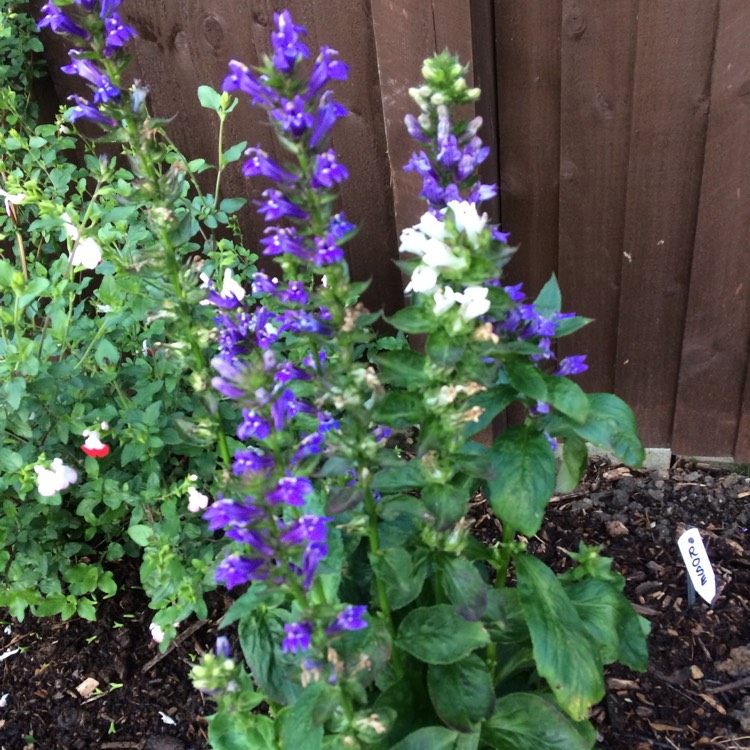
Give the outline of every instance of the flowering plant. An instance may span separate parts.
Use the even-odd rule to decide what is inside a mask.
[[[458,120],[455,109],[478,99],[458,61],[446,52],[424,63],[424,83],[411,92],[421,112],[405,121],[419,148],[406,167],[421,175],[427,211],[400,239],[411,304],[387,320],[400,334],[383,342],[372,328],[379,317],[358,300],[367,284],[351,282],[343,248],[357,228],[336,207],[337,191],[349,176],[331,144],[333,127],[348,113],[331,88],[349,72],[334,50],[323,46],[312,61],[305,30],[285,11],[275,14],[270,54],[256,70],[232,60],[220,94],[203,86],[200,100],[224,118],[239,93],[264,110],[276,136],[279,158],[244,143],[244,175],[268,182],[257,207],[268,225],[260,246],[281,270],[278,277],[247,268],[202,292],[181,263],[196,217],[187,201],[183,170],[162,156],[163,142],[153,139],[142,86],[134,85],[126,105],[119,51],[133,33],[116,15],[118,1],[75,0],[76,18],[49,1],[41,24],[86,41],[89,50],[71,53],[71,69],[92,84],[92,102],[77,97],[68,118],[93,120],[124,146],[136,179],[133,194],[147,210],[146,240],[138,268],[157,268],[172,285],[158,301],[183,320],[192,367],[206,377],[199,311],[210,309],[219,331],[211,384],[222,399],[218,416],[234,422],[236,440],[219,439],[219,453],[229,470],[213,502],[193,485],[186,490],[191,508],[203,509],[209,532],[225,531],[214,579],[238,594],[223,623],[237,623],[242,659],[231,655],[226,637],[193,668],[194,683],[219,703],[208,730],[215,749],[284,747],[418,750],[422,748],[591,748],[596,738],[587,711],[604,694],[603,665],[618,660],[639,669],[646,661],[644,624],[622,594],[624,581],[594,547],[569,553],[575,565],[559,576],[526,550],[526,540],[539,531],[550,494],[576,486],[585,465],[588,441],[633,464],[642,461],[642,451],[630,409],[611,394],[586,394],[569,377],[586,368],[583,356],[556,360],[554,342],[588,321],[561,311],[559,286],[553,278],[533,302],[501,276],[513,251],[506,236],[477,207],[497,190],[481,182],[477,170],[489,152],[478,135],[481,120]],[[473,537],[467,515],[469,499],[481,490],[503,528],[503,541],[490,548]],[[512,402],[520,405],[526,417],[487,446],[472,439]],[[50,488],[71,480],[63,464],[47,467]],[[105,450],[95,423],[85,444],[93,452]],[[426,337],[422,352],[405,344],[412,333]],[[151,632],[161,640],[165,622],[155,621]]]

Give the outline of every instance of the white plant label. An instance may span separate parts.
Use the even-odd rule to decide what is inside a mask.
[[[694,528],[690,528],[683,533],[678,540],[678,546],[691,581],[696,591],[704,600],[710,604],[716,595],[716,589],[715,574],[698,530]]]

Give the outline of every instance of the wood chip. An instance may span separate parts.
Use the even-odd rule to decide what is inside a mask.
[[[629,534],[629,530],[625,524],[618,520],[606,521],[605,525],[607,529],[608,534],[612,537],[617,537],[624,536]]]
[[[99,681],[91,677],[88,677],[81,682],[76,688],[76,690],[81,697],[85,699],[90,698],[99,685]]]
[[[691,665],[690,670],[692,679],[696,680],[700,680],[704,678],[704,674],[702,670],[696,665]]]
[[[682,733],[684,728],[661,723],[648,722],[652,729],[656,731],[663,732],[673,732]]]
[[[710,695],[705,693],[699,695],[713,708],[721,714],[726,715],[727,711],[717,700]]]
[[[604,472],[602,476],[606,480],[610,481],[618,479],[624,477],[632,477],[632,474],[629,468],[625,466],[621,466]]]
[[[634,680],[614,678],[608,678],[606,681],[608,689],[613,690],[636,690],[640,688],[640,685]]]

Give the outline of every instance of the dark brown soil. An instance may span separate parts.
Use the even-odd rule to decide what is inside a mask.
[[[677,466],[669,472],[637,472],[593,461],[581,486],[573,493],[552,499],[543,531],[528,542],[531,548],[558,570],[570,564],[564,550],[576,550],[580,541],[605,545],[604,553],[615,559],[615,567],[627,577],[627,595],[652,623],[650,668],[642,675],[617,666],[608,670],[608,697],[592,711],[602,750],[649,750],[653,748],[750,750],[750,478],[691,465]],[[119,577],[128,582],[117,596],[101,603],[99,622],[26,619],[23,623],[3,621],[0,631],[0,750],[206,750],[206,715],[213,711],[211,704],[193,688],[187,676],[194,657],[215,641],[215,624],[224,605],[218,594],[214,602],[215,620],[183,626],[173,649],[162,658],[147,631],[151,619],[134,570],[123,570]],[[687,525],[700,528],[718,577],[718,594],[711,607],[700,601],[687,609],[686,575],[674,540]],[[472,509],[478,536],[489,543],[498,539],[498,527],[479,500]],[[93,693],[83,698],[78,691],[88,677],[99,682]]]

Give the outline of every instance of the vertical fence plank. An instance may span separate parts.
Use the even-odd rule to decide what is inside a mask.
[[[497,50],[497,90],[500,163],[501,215],[503,230],[511,232],[511,244],[521,244],[521,251],[509,264],[507,276],[515,281],[523,280],[528,293],[536,294],[556,268],[558,247],[559,148],[560,128],[560,39],[561,5],[557,2],[502,2],[495,0],[495,15]]]
[[[615,390],[634,408],[643,439],[652,447],[670,447],[679,362],[690,270],[690,259],[697,212],[710,89],[710,77],[717,11],[717,0],[691,2],[689,14],[683,0],[641,0],[639,6],[637,51],[623,249]]]
[[[711,112],[707,138],[692,270],[674,430],[674,450],[687,455],[731,455],[736,447],[743,458],[750,457],[750,438],[748,434],[750,399],[746,398],[744,419],[740,420],[750,338],[750,310],[747,303],[750,286],[750,255],[748,251],[748,228],[750,224],[750,171],[748,167],[748,134],[750,128],[750,61],[747,52],[747,40],[750,33],[750,6],[743,0],[722,0],[711,88]]]
[[[395,206],[396,224],[399,230],[416,222],[425,209],[424,201],[417,196],[421,189],[421,179],[413,173],[404,173],[403,169],[416,145],[406,131],[403,122],[405,114],[416,112],[416,106],[408,94],[408,88],[420,84],[422,60],[447,48],[467,63],[471,58],[471,29],[469,0],[446,2],[442,0],[370,0],[380,78],[382,105]]]
[[[575,379],[588,391],[613,391],[619,295],[632,98],[632,84],[638,8],[636,3],[598,3],[594,0],[564,0],[562,30],[559,239],[558,275],[566,310],[571,309],[595,320],[592,324],[559,343],[559,356],[586,353],[590,370]]]

